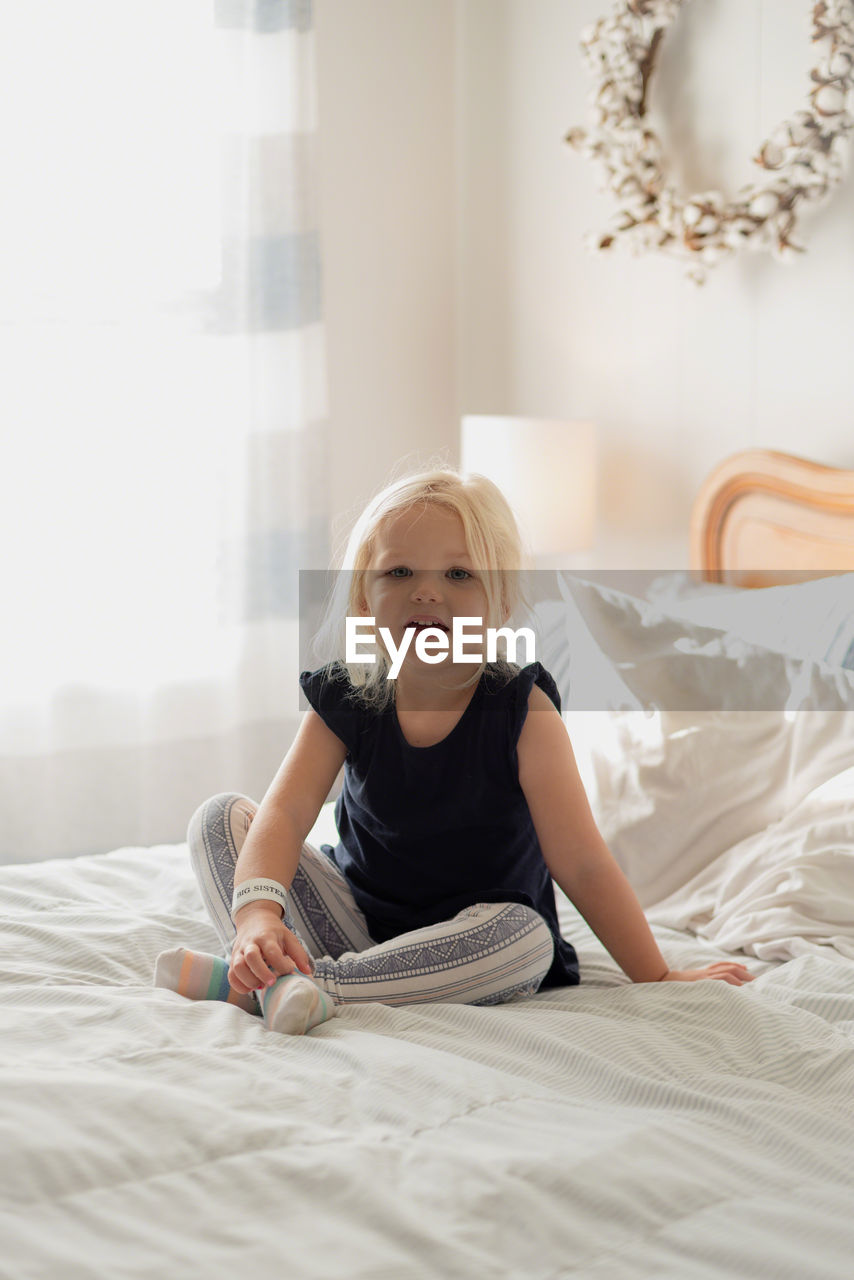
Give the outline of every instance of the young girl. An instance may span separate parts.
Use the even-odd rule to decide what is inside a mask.
[[[739,986],[752,979],[744,965],[726,962],[687,972],[668,969],[633,891],[596,829],[560,711],[560,697],[551,676],[537,661],[522,668],[505,661],[456,662],[450,645],[441,661],[421,660],[413,639],[425,625],[424,652],[436,655],[455,618],[479,619],[487,628],[505,624],[517,603],[521,545],[515,519],[501,492],[483,476],[440,469],[394,482],[371,502],[352,532],[343,565],[349,571],[347,616],[373,620],[376,662],[335,660],[299,678],[310,708],[260,807],[241,795],[219,795],[204,803],[191,820],[187,839],[202,895],[230,961],[180,949],[158,956],[154,982],[191,998],[228,1000],[262,1016],[272,1030],[301,1035],[352,1003],[450,1002],[489,1005],[580,981],[576,953],[559,931],[552,878],[558,883],[629,977],[636,982],[718,979]],[[316,849],[305,841],[343,764],[345,781],[334,811],[340,843]],[[410,642],[394,679],[388,675],[407,638]]]

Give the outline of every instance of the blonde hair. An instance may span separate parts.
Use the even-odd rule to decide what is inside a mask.
[[[340,571],[336,573],[331,597],[314,647],[319,654],[325,654],[325,662],[333,656],[345,667],[353,687],[363,702],[380,711],[393,702],[395,681],[386,678],[391,664],[381,644],[376,645],[376,663],[346,663],[345,658],[345,617],[360,614],[360,602],[365,596],[366,574],[373,560],[379,534],[391,520],[416,508],[437,507],[457,515],[462,522],[467,550],[476,571],[485,569],[482,579],[487,605],[486,627],[504,626],[519,607],[530,607],[520,579],[524,549],[515,516],[505,497],[493,482],[479,473],[462,473],[444,466],[397,479],[387,485],[370,500],[349,534]],[[500,678],[508,679],[520,669],[499,655],[493,665]],[[485,659],[457,689],[467,689],[477,684],[487,664]],[[506,638],[499,636],[498,640],[506,650]]]

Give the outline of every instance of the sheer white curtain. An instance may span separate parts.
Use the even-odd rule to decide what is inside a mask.
[[[0,234],[0,387],[3,433],[0,503],[3,566],[0,709],[0,859],[14,862],[182,839],[191,812],[206,795],[223,788],[262,793],[299,724],[298,572],[328,566],[328,444],[315,187],[314,49],[311,0],[29,0],[4,9],[0,24],[0,143],[6,192]]]

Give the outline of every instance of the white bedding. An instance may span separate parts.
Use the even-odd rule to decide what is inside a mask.
[[[651,920],[691,932],[729,950],[741,950],[767,960],[788,960],[805,954],[838,955],[854,962],[854,769],[850,767],[813,790],[777,822],[743,840],[717,858],[670,897],[658,903],[648,913]]]
[[[235,1006],[192,1002],[150,985],[154,957],[169,945],[216,946],[181,845],[0,869],[0,1053],[2,1057],[1,1274],[18,1280],[120,1276],[210,1280],[220,1276],[401,1280],[405,1277],[669,1278],[848,1278],[854,1253],[854,961],[816,951],[782,963],[747,958],[758,980],[741,990],[721,983],[630,985],[564,899],[561,926],[580,951],[583,985],[495,1007],[369,1005],[350,1009],[304,1038],[277,1037]],[[671,964],[705,963],[723,954],[707,942],[657,926],[659,943]]]
[[[305,1037],[279,1037],[233,1005],[190,1002],[150,984],[157,952],[181,944],[212,951],[217,947],[182,844],[0,869],[0,1276],[16,1280],[75,1280],[94,1277],[405,1280],[410,1277],[581,1280],[849,1280],[854,1247],[854,672],[829,662],[851,656],[852,618],[841,597],[781,596],[768,617],[730,595],[726,624],[717,630],[607,589],[564,583],[561,601],[543,613],[546,666],[554,673],[596,820],[646,909],[663,952],[672,967],[698,966],[736,954],[758,977],[743,989],[720,983],[631,985],[561,894],[561,926],[580,954],[582,985],[496,1006],[353,1006]],[[314,844],[337,839],[329,805],[311,835]],[[797,635],[782,634],[795,615]]]

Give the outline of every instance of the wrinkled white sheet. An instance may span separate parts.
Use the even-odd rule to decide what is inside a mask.
[[[224,1275],[375,1280],[440,1277],[727,1280],[733,1277],[847,1280],[854,1255],[851,1154],[854,1145],[854,962],[814,953],[780,964],[749,959],[758,981],[742,990],[719,983],[631,985],[564,900],[561,923],[581,953],[583,985],[495,1007],[370,1005],[353,1008],[303,1038],[277,1037],[235,1006],[192,1002],[150,986],[155,955],[173,945],[216,946],[182,846],[141,849],[0,870],[0,1151],[0,1275],[20,1280],[122,1276],[209,1280]],[[707,943],[658,927],[659,941],[671,965],[707,962],[721,954]]]
[[[728,950],[740,950],[766,960],[787,960],[803,954],[835,952],[854,961],[854,768],[848,769],[813,790],[785,817],[721,855],[675,893],[648,911],[649,918],[669,927],[688,930]]]

